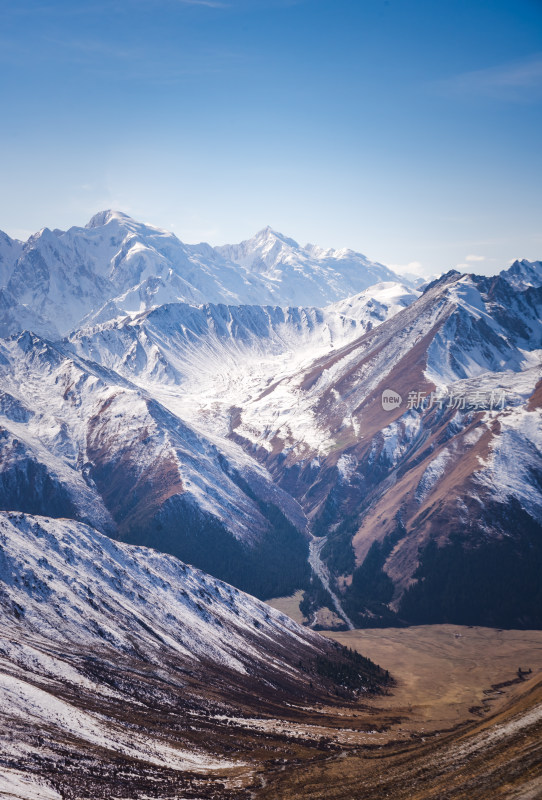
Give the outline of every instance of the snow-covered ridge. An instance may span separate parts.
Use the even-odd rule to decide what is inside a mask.
[[[196,307],[185,304],[169,304],[142,314],[84,327],[70,336],[68,347],[81,356],[108,367],[148,390],[181,416],[195,422],[194,402],[199,409],[205,401],[215,405],[216,429],[225,430],[215,402],[239,405],[248,397],[260,392],[286,372],[298,371],[319,357],[346,344],[400,311],[415,300],[419,293],[395,283],[384,283],[325,308],[285,308],[274,306],[231,306],[208,304]],[[183,393],[175,392],[174,386],[183,386]]]
[[[136,518],[138,510],[147,514],[163,502],[172,503],[175,497],[202,513],[222,521],[235,536],[248,543],[257,540],[268,527],[254,498],[247,496],[228,473],[238,472],[257,494],[278,505],[299,529],[304,527],[303,515],[292,499],[272,483],[265,470],[232,443],[219,449],[201,422],[196,430],[162,405],[145,388],[141,389],[110,368],[27,333],[10,340],[0,341],[0,374],[3,390],[0,401],[0,494],[4,508],[75,517],[109,533],[115,530],[114,514],[126,522],[126,515]],[[116,478],[124,488],[110,495],[110,479],[97,477],[119,464]]]
[[[260,231],[255,236],[236,245],[226,245],[215,248],[217,252],[233,262],[260,276],[263,280],[284,286],[289,305],[325,305],[330,302],[361,291],[376,283],[401,280],[393,271],[381,264],[371,261],[361,254],[346,248],[338,249],[325,249],[309,244],[303,247],[294,240],[268,227]]]
[[[386,566],[396,586],[396,604],[412,578],[418,551],[434,533],[444,542],[451,519],[473,527],[484,510],[502,504],[492,523],[489,510],[483,524],[487,536],[496,539],[505,532],[515,535],[513,519],[519,508],[533,520],[542,519],[540,436],[540,409],[531,405],[542,371],[542,291],[534,286],[515,291],[504,277],[482,278],[454,273],[437,280],[422,296],[367,333],[300,370],[293,370],[244,405],[235,420],[235,433],[250,447],[254,448],[275,478],[300,500],[309,519],[325,518],[331,530],[362,506],[360,529],[353,542],[358,567],[375,539],[397,536],[397,518],[404,522],[403,537]],[[383,389],[395,390],[403,398],[396,412],[390,413],[381,406]],[[434,389],[446,399],[441,410],[427,405]],[[425,408],[409,407],[409,396],[426,397]],[[503,407],[489,409],[490,398],[503,396]],[[469,400],[481,396],[484,406],[472,410]]]
[[[542,286],[542,261],[529,262],[527,259],[515,260],[512,265],[506,270],[501,271],[500,276],[516,289],[520,290],[530,287],[538,287]]]
[[[262,658],[267,641],[285,636],[293,641],[316,642],[316,637],[267,605],[169,556],[153,550],[118,543],[81,523],[0,512],[1,580],[0,611],[4,625],[10,622],[15,608],[27,633],[40,634],[52,642],[97,647],[107,643],[120,652],[158,653],[164,647],[192,660],[208,659],[242,673],[246,672],[246,664]]]
[[[61,785],[80,786],[79,781],[111,765],[110,786],[118,779],[116,765],[120,759],[127,773],[126,785],[149,774],[170,786],[183,783],[182,773],[224,773],[243,764],[243,755],[233,749],[227,721],[252,686],[255,696],[246,705],[256,710],[264,693],[268,708],[323,689],[314,669],[309,678],[298,664],[313,664],[319,656],[337,657],[338,648],[269,606],[171,557],[149,549],[117,543],[82,523],[0,511],[0,796],[3,789],[22,799],[57,798],[54,766],[70,752],[76,755],[77,770],[63,769]]]
[[[296,242],[266,229],[239,246],[214,248],[204,243],[196,245],[185,244],[169,231],[135,221],[121,212],[108,210],[96,214],[85,227],[72,227],[67,231],[43,229],[29,238],[26,243],[15,242],[3,234],[0,238],[0,287],[9,290],[10,313],[0,317],[0,336],[25,329],[29,313],[35,316],[34,332],[48,335],[63,335],[86,321],[102,321],[120,315],[141,312],[170,302],[320,306],[359,292],[382,280],[393,281],[398,278],[391,270],[351,251],[325,251],[299,247]]]
[[[328,723],[330,691],[340,688],[332,678],[322,675],[321,664],[352,669],[352,659],[337,644],[302,627],[269,606],[169,555],[112,541],[86,525],[69,520],[0,511],[0,790],[20,800],[55,799],[76,789],[80,797],[97,797],[105,787],[107,797],[150,796],[143,789],[182,797],[222,796],[231,772],[234,790],[255,749],[269,744],[270,735],[304,736],[308,711],[310,735],[315,747],[322,731],[314,722],[320,706],[323,725]],[[355,692],[377,689],[386,675],[373,665],[359,664],[343,697],[353,698]]]

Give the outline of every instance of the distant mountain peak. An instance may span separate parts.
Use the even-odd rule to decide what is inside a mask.
[[[299,244],[293,239],[272,228],[269,225],[259,231],[250,239],[245,241],[244,243],[252,243],[256,245],[262,242],[266,242],[270,241],[274,242],[279,241],[295,249],[301,249]]]
[[[525,258],[521,259],[517,259],[510,265],[508,269],[501,271],[500,276],[517,289],[524,289],[528,287],[538,287],[542,285],[542,261],[536,261],[532,262]]]
[[[92,319],[102,320],[107,312],[130,314],[170,302],[243,304],[322,307],[358,293],[381,281],[398,281],[399,277],[385,266],[349,249],[335,250],[300,246],[297,242],[267,224],[251,238],[237,244],[218,247],[183,244],[171,231],[139,221],[117,209],[105,209],[95,214],[84,227],[74,226],[66,231],[44,229],[25,242],[12,246],[8,239],[0,239],[0,286],[7,286],[15,299],[17,311],[9,315],[7,331],[19,330],[18,317],[28,326],[27,308],[35,317],[37,330],[51,336],[51,320],[61,336]]]
[[[85,227],[91,229],[103,226],[115,220],[121,222],[133,222],[133,219],[128,215],[120,211],[112,209],[108,209],[99,212],[92,217]]]
[[[534,264],[541,262],[531,262],[525,258],[515,259],[511,265],[508,271],[513,272],[511,271],[516,271],[520,268],[532,268]]]

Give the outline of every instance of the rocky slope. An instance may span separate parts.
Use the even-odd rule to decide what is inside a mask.
[[[504,278],[484,279],[451,273],[427,289],[420,299],[382,325],[297,374],[289,375],[241,409],[234,422],[234,438],[256,452],[280,485],[298,499],[310,519],[313,531],[328,538],[319,551],[334,579],[331,587],[343,593],[345,609],[355,623],[376,624],[389,620],[479,622],[488,624],[538,626],[542,623],[542,606],[536,573],[541,563],[541,528],[542,426],[539,397],[542,295],[537,287],[515,292]],[[400,396],[398,405],[387,411],[381,401],[388,389]],[[501,584],[509,586],[508,598],[499,600]]]
[[[21,798],[112,797],[112,792],[140,797],[162,797],[174,789],[187,797],[247,797],[239,788],[252,747],[266,743],[270,752],[278,745],[271,726],[288,704],[309,705],[324,701],[337,689],[347,704],[359,693],[366,695],[380,687],[386,676],[367,661],[296,625],[292,620],[230,586],[157,551],[118,544],[82,523],[0,512],[0,730],[0,790]],[[258,726],[269,718],[269,730]]]

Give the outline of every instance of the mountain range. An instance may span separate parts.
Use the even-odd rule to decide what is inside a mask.
[[[156,547],[264,599],[304,590],[303,610],[309,622],[318,627],[318,609],[329,608],[338,627],[437,621],[526,626],[542,626],[539,582],[542,473],[540,419],[542,263],[519,261],[493,278],[451,272],[423,287],[406,286],[392,271],[351,251],[304,246],[268,228],[237,246],[184,245],[172,233],[136,222],[118,211],[96,214],[86,227],[40,232],[23,244],[2,235],[1,393],[0,505],[7,510],[73,519],[126,543]],[[381,397],[390,390],[400,401],[391,411],[384,408]],[[498,588],[506,581],[508,597]]]
[[[517,261],[494,278],[449,272],[426,284],[408,281],[354,251],[304,246],[268,228],[236,246],[185,245],[167,231],[137,222],[121,212],[104,211],[82,228],[41,231],[23,243],[0,233],[0,615],[2,619],[0,711],[6,732],[0,774],[14,796],[38,798],[125,796],[137,786],[142,798],[167,787],[189,797],[245,798],[253,776],[243,760],[255,747],[263,760],[279,752],[277,717],[295,739],[302,729],[303,754],[309,758],[330,724],[329,696],[349,705],[391,683],[384,670],[308,629],[368,627],[436,623],[542,628],[542,262]],[[261,601],[300,591],[303,628]]]
[[[349,250],[325,250],[309,245],[303,248],[294,241],[268,227],[240,245],[214,248],[206,244],[185,245],[171,232],[137,222],[121,212],[105,211],[94,216],[84,228],[74,227],[67,231],[43,229],[22,243],[2,234],[0,240],[0,280],[3,287],[0,305],[3,311],[1,335],[12,334],[31,321],[33,331],[51,337],[62,336],[86,322],[99,321],[173,302],[202,303],[296,305],[321,306],[356,293],[379,281],[396,280],[397,276],[385,266],[370,261],[362,255]]]

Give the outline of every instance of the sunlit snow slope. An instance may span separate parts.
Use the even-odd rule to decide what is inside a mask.
[[[318,662],[332,666],[351,661],[337,645],[296,625],[291,619],[233,588],[173,558],[154,551],[116,543],[80,522],[1,512],[0,521],[0,792],[11,786],[15,797],[54,798],[57,790],[86,797],[141,795],[146,786],[183,790],[183,796],[216,796],[215,780],[243,767],[250,742],[243,742],[243,719],[238,720],[237,742],[229,721],[236,716],[272,716],[290,701],[312,703],[326,697],[332,684],[317,671]],[[375,688],[384,676],[369,663],[358,662],[357,691]],[[208,787],[198,794],[194,786]]]

